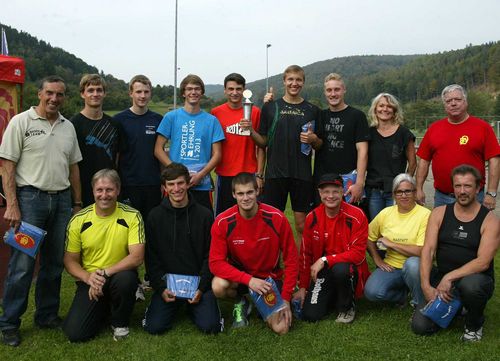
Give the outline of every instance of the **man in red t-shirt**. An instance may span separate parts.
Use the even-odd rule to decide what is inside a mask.
[[[370,273],[366,260],[366,252],[368,236],[368,221],[362,210],[344,201],[343,196],[344,191],[342,176],[331,173],[320,176],[318,186],[321,204],[306,216],[299,261],[299,289],[295,294],[293,298],[300,301],[302,309],[302,318],[307,321],[318,321],[323,318],[334,308],[339,313],[335,322],[344,323],[351,323],[355,317],[355,307],[354,298],[362,296],[365,283]]]
[[[256,146],[248,131],[245,132],[240,126],[240,122],[244,117],[242,102],[246,81],[244,77],[237,73],[231,73],[224,78],[224,93],[227,99],[227,102],[212,109],[211,114],[215,116],[219,121],[224,132],[225,140],[221,143],[222,147],[222,158],[215,170],[217,176],[216,214],[219,214],[225,210],[236,204],[236,202],[232,195],[231,182],[234,176],[242,172],[252,173],[256,174],[259,190],[262,191],[263,183],[263,176],[265,160],[265,153],[263,149]],[[258,129],[260,122],[260,109],[253,106],[250,120],[254,129]]]
[[[271,277],[281,289],[281,295],[285,303],[285,308],[271,315],[267,320],[268,326],[276,333],[281,335],[288,332],[292,320],[289,302],[296,283],[298,272],[298,254],[289,222],[284,214],[276,208],[257,202],[258,190],[256,178],[252,173],[240,173],[232,179],[233,195],[238,203],[219,215],[214,222],[211,232],[212,237],[209,258],[209,267],[214,276],[212,283],[212,289],[217,298],[234,298],[239,297],[240,301],[235,304],[233,312],[234,318],[233,327],[242,327],[248,325],[247,317],[250,309],[250,304],[244,295],[249,289],[261,295],[266,295],[271,291],[272,285],[263,279]],[[283,261],[284,269],[280,266],[280,257]]]
[[[460,85],[454,84],[444,88],[442,92],[442,98],[447,117],[432,124],[428,129],[419,147],[417,154],[420,158],[416,174],[417,192],[417,199],[421,204],[425,204],[425,195],[423,191],[423,187],[431,162],[435,188],[434,207],[455,202],[454,192],[450,176],[452,169],[461,164],[468,164],[478,169],[482,173],[481,189],[477,199],[489,209],[495,209],[497,190],[499,181],[500,147],[492,128],[488,123],[481,119],[469,115],[467,111],[468,105],[466,92]],[[488,179],[486,182],[485,165],[486,160],[489,164]],[[484,193],[485,182],[487,187]]]

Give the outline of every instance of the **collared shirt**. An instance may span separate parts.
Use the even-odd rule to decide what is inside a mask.
[[[60,114],[55,122],[51,125],[49,121],[37,114],[34,106],[28,110],[15,116],[10,121],[4,134],[0,148],[0,157],[16,163],[16,186],[32,186],[45,191],[59,191],[70,187],[69,174],[69,166],[79,162],[82,158],[73,125]]]

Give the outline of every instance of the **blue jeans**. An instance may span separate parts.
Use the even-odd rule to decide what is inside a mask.
[[[54,319],[58,314],[60,299],[61,276],[63,269],[63,261],[65,242],[65,233],[67,224],[71,216],[71,195],[69,190],[53,195],[38,190],[32,187],[17,188],[17,197],[22,219],[24,221],[46,230],[47,233],[39,251],[40,266],[36,282],[35,301],[36,310],[34,316],[36,324],[43,325]],[[21,323],[20,318],[26,310],[35,266],[35,259],[18,250],[12,248],[5,285],[3,301],[3,314],[0,318],[0,330],[18,329]]]
[[[412,295],[411,303],[415,305],[426,302],[420,284],[419,263],[420,257],[409,257],[405,262],[402,269],[395,269],[391,272],[384,271],[378,268],[371,274],[366,283],[364,291],[365,297],[371,301],[386,301],[398,303],[402,303],[406,300],[407,290],[408,288]]]
[[[435,188],[434,203],[434,208],[438,207],[439,206],[449,204],[453,204],[456,200],[454,196],[450,196],[449,194],[443,193],[436,189]],[[484,189],[478,193],[477,198],[478,202],[482,204],[484,199]]]
[[[394,201],[391,192],[384,192],[383,190],[375,188],[366,187],[365,192],[368,200],[369,214],[369,221],[372,221],[375,217],[381,210],[394,204]]]

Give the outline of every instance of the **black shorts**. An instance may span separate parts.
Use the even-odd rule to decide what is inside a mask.
[[[211,211],[213,212],[212,203],[212,191],[204,190],[190,190],[190,195],[195,199],[197,203],[207,208]]]
[[[233,176],[223,176],[217,175],[216,199],[215,205],[216,211],[216,216],[236,204],[236,201],[232,194],[232,182]]]
[[[264,202],[277,208],[284,212],[288,198],[288,194],[290,194],[290,198],[293,211],[307,213],[313,208],[314,193],[313,192],[313,182],[306,181],[292,178],[275,178],[271,179],[266,179],[264,187]]]

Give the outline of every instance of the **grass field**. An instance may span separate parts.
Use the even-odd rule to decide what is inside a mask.
[[[172,105],[161,102],[157,103],[151,102],[149,104],[149,109],[162,115],[163,115],[172,108]],[[123,110],[123,109],[119,110],[106,110],[105,113],[111,116],[113,116]]]
[[[136,304],[131,325],[131,334],[128,339],[117,342],[113,342],[110,327],[105,327],[95,340],[82,344],[70,344],[60,330],[39,330],[33,326],[33,295],[21,327],[23,343],[15,349],[0,345],[0,361],[29,360],[128,360],[313,360],[468,360],[500,360],[500,298],[497,292],[487,305],[483,342],[472,344],[462,344],[459,339],[462,333],[463,319],[457,319],[449,328],[432,337],[416,337],[410,330],[409,321],[412,311],[410,307],[400,310],[389,304],[374,304],[363,299],[358,302],[356,320],[352,325],[335,324],[335,314],[320,322],[312,324],[294,320],[290,333],[281,337],[274,335],[254,313],[250,319],[250,326],[244,329],[230,330],[232,305],[225,301],[219,303],[225,320],[226,330],[217,336],[200,334],[182,311],[179,315],[173,330],[164,335],[152,336],[142,331],[140,325],[147,303],[141,302]],[[72,279],[67,273],[63,278],[61,316],[65,315],[68,311],[75,287]],[[496,274],[500,275],[500,256],[496,255]],[[292,219],[291,212],[287,210],[287,216]],[[496,286],[500,286],[497,279]]]

